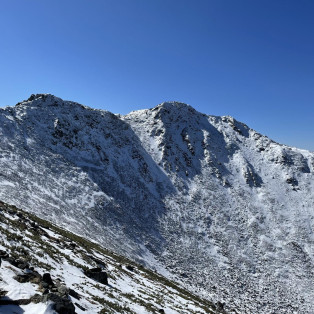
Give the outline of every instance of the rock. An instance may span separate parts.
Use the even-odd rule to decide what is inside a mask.
[[[55,304],[53,304],[53,308],[57,313],[62,314],[75,314],[75,308],[72,302],[66,298],[64,298],[54,293],[49,293],[45,295],[43,299],[43,302],[51,301]]]
[[[59,294],[59,295],[64,296],[68,296],[69,294],[69,289],[64,285],[60,285],[57,289],[57,290]]]
[[[7,254],[3,256],[2,255],[2,259],[7,261],[8,262],[12,265],[18,268],[23,269],[27,269],[29,268],[29,264],[24,260],[20,259],[16,259],[12,257],[8,257],[10,256]]]
[[[133,272],[134,271],[134,267],[130,265],[126,265],[126,269],[128,269],[128,270]]]
[[[54,284],[49,273],[45,273],[44,275],[43,273],[42,280],[43,282],[48,284],[48,286],[54,286]]]
[[[291,185],[294,186],[298,186],[298,180],[293,177],[290,177],[286,179],[286,182]]]
[[[74,290],[70,288],[69,291],[69,295],[72,297],[76,298],[78,300],[82,299],[81,298],[81,296]]]
[[[49,287],[48,283],[47,283],[43,281],[41,283],[41,287],[44,289],[48,289]]]
[[[29,279],[27,275],[23,274],[19,274],[15,276],[13,276],[13,279],[21,283],[24,283],[29,281]]]
[[[106,268],[106,264],[102,261],[94,257],[95,256],[88,255],[89,258],[97,264],[97,267],[104,268]]]
[[[30,282],[39,284],[41,280],[41,277],[39,273],[35,271],[34,272],[30,271],[25,272],[21,273],[20,273],[12,278],[21,283]]]
[[[33,229],[38,229],[39,227],[37,223],[32,221],[30,223],[31,227],[35,228]]]
[[[23,269],[29,269],[29,264],[25,262],[20,262],[17,266],[18,268]]]
[[[85,271],[85,275],[90,278],[95,280],[103,284],[108,284],[108,277],[106,272],[103,272],[101,268],[92,268],[92,269]]]
[[[49,293],[49,289],[45,289],[42,294],[45,295]]]
[[[157,312],[162,313],[164,314],[165,313],[164,309],[159,309],[160,310]]]
[[[31,302],[36,304],[42,302],[43,298],[41,295],[37,294],[34,295],[30,298]]]
[[[31,283],[40,284],[40,283],[42,279],[41,275],[38,272],[34,271],[33,270],[30,280]]]
[[[9,256],[7,252],[3,250],[0,250],[0,266],[1,268],[2,260],[6,260]]]
[[[219,311],[224,311],[224,306],[226,304],[219,301],[216,303],[216,309]]]
[[[0,250],[0,256],[1,258],[5,258],[9,256],[7,252],[3,250]]]
[[[74,303],[76,307],[77,306],[80,310],[85,311],[87,310],[79,304],[78,303]]]
[[[13,257],[9,257],[9,256],[5,258],[2,259],[5,260],[11,264],[12,265],[16,267],[17,267],[17,266],[19,262],[19,260],[15,260]]]

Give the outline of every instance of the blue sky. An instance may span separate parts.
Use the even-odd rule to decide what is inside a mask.
[[[175,100],[187,103],[203,113],[217,115],[231,115],[260,132],[282,143],[314,151],[314,0],[199,0],[195,1],[177,0],[26,0],[0,1],[1,48],[0,53],[0,106],[13,105],[35,93],[51,93],[64,99],[76,101],[89,106],[124,114],[137,109],[151,108],[164,101]]]

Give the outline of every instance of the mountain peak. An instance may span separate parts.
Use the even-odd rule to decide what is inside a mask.
[[[196,114],[197,112],[193,107],[187,104],[181,102],[173,101],[167,101],[169,102],[164,102],[151,109],[151,112],[153,112],[155,116],[155,118],[165,118],[169,117],[171,119],[178,119]]]
[[[46,105],[57,104],[63,102],[63,100],[62,99],[51,94],[31,94],[31,95],[28,99],[24,100],[21,102],[17,103],[17,105],[25,105],[34,104],[38,105],[44,103],[48,104]]]
[[[57,97],[51,94],[47,93],[48,94],[31,94],[31,96],[26,100],[28,101],[32,101],[38,99],[42,99],[44,100],[48,98],[57,98]]]
[[[54,107],[63,108],[61,109],[68,111],[70,107],[71,108],[85,108],[92,109],[86,106],[85,106],[73,101],[63,100],[63,99],[51,94],[32,94],[28,99],[24,100],[23,101],[16,104],[16,106],[20,106],[21,105],[34,108],[41,108]]]
[[[156,109],[165,109],[173,111],[180,110],[184,110],[195,111],[195,109],[191,106],[185,103],[180,102],[176,101],[166,101],[168,102],[164,102],[156,106],[153,110]]]

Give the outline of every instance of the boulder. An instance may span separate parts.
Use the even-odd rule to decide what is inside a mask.
[[[76,307],[77,306],[80,310],[85,311],[87,310],[79,304],[78,303],[74,303]]]
[[[219,301],[216,303],[216,309],[221,312],[224,312],[224,306],[226,304]]]
[[[72,297],[76,298],[78,300],[82,299],[81,298],[81,296],[74,290],[70,288],[69,291],[69,295]]]
[[[30,278],[29,278],[28,274],[18,274],[12,278],[20,283],[24,283],[29,282]]]
[[[69,294],[69,290],[65,285],[62,285],[58,286],[57,290],[59,295],[62,296],[63,296],[67,297]]]
[[[50,273],[44,273],[42,277],[42,281],[47,284],[49,285],[47,286],[54,286],[54,284],[51,278]]]
[[[9,256],[7,252],[3,250],[0,250],[0,257],[5,258]]]
[[[29,269],[29,264],[23,261],[20,261],[17,266],[18,268],[23,269]]]
[[[28,271],[24,272],[21,272],[12,278],[21,283],[29,282],[36,283],[39,284],[41,280],[41,276],[38,272],[34,271]]]
[[[108,277],[106,272],[102,271],[102,269],[100,268],[93,268],[86,271],[85,270],[85,275],[90,278],[95,280],[103,284],[108,284]]]
[[[133,272],[134,271],[134,267],[130,265],[126,265],[126,269]]]
[[[47,293],[43,298],[43,302],[45,302],[49,301],[53,302],[53,308],[57,313],[62,314],[75,314],[75,308],[72,302],[67,298],[62,297],[54,293]]]
[[[39,294],[36,294],[34,295],[30,298],[31,302],[36,304],[42,302],[43,298],[44,297]]]

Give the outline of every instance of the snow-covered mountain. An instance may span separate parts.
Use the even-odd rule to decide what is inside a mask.
[[[203,115],[186,104],[174,102],[163,103],[152,109],[136,111],[124,116],[90,108],[49,95],[38,94],[12,107],[0,109],[0,199],[32,212],[76,233],[97,241],[109,249],[129,257],[183,284],[189,289],[210,300],[225,302],[227,310],[234,309],[241,313],[313,313],[314,211],[314,153],[278,144],[228,116],[220,117]]]

